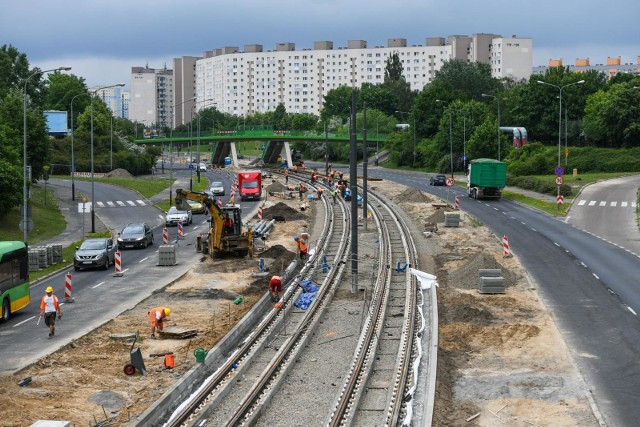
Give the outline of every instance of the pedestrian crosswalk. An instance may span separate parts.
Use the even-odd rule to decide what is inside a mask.
[[[109,208],[116,207],[133,207],[146,206],[147,202],[138,199],[134,201],[130,200],[122,201],[96,201],[96,205],[100,208],[109,207]]]
[[[630,207],[635,209],[637,206],[637,202],[633,201],[632,202],[624,201],[606,201],[584,200],[580,200],[576,203],[574,203],[574,206],[597,207],[617,207],[626,208]]]

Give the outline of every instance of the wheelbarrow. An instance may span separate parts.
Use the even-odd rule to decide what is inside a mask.
[[[134,347],[138,337],[137,333],[130,349],[130,357],[131,363],[125,365],[123,370],[126,375],[135,375],[136,371],[140,371],[143,376],[146,372],[146,370],[140,349],[138,347]]]

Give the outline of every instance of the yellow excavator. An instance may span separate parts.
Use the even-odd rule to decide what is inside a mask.
[[[189,209],[187,200],[191,200],[199,202],[207,208],[210,214],[210,227],[207,245],[204,247],[203,252],[206,251],[214,258],[232,254],[238,256],[243,257],[247,255],[253,256],[253,233],[251,228],[243,227],[240,207],[236,206],[227,206],[219,207],[214,199],[210,198],[208,194],[177,189],[175,199],[176,207],[183,209]]]

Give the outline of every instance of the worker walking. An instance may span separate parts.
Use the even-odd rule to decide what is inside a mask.
[[[333,203],[335,204],[337,200],[338,193],[338,189],[336,188],[334,188],[333,192],[332,190]]]
[[[41,311],[40,316],[44,318],[45,324],[49,329],[49,338],[53,337],[55,333],[55,327],[56,313],[59,320],[62,316],[62,312],[57,298],[53,293],[53,288],[50,286],[45,289],[46,294],[43,296],[40,307]]]
[[[151,325],[151,338],[156,340],[156,334],[163,330],[164,323],[164,319],[171,314],[171,309],[164,307],[157,307],[152,309],[148,312]]]
[[[301,260],[305,260],[308,254],[308,247],[305,241],[297,236],[296,237],[295,235],[294,240],[297,244],[298,253]]]
[[[299,193],[299,199],[302,200],[303,198],[303,193],[306,192],[306,188],[302,182],[300,182],[299,185],[298,189]]]
[[[288,184],[289,174],[289,169],[287,169],[289,168],[285,169],[284,173],[285,179],[285,184]]]
[[[274,302],[278,300],[282,291],[282,280],[280,276],[272,276],[271,281],[270,279],[269,285],[271,296],[271,300]]]

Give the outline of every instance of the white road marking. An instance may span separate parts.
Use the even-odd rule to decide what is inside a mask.
[[[116,205],[111,201],[107,201],[107,205],[111,207],[113,207]]]
[[[630,307],[627,307],[630,312],[634,315],[637,316],[636,312]]]
[[[146,206],[146,203],[142,200],[136,200],[136,202],[142,206]]]
[[[634,208],[638,207],[637,206],[637,203],[636,202],[632,202],[631,206]]]
[[[606,206],[606,201],[601,201],[599,204],[600,207]]]
[[[99,206],[97,207],[105,207],[104,203],[99,201],[95,203]]]
[[[585,204],[586,202],[586,200],[581,200],[578,204],[578,206],[581,206]]]
[[[120,206],[125,206],[124,202],[120,201],[116,201],[116,203]]]
[[[147,260],[148,259],[150,258],[148,257],[146,257],[142,259],[138,262],[141,263]]]
[[[611,206],[613,207],[617,207],[617,201],[613,201],[615,202],[611,202]]]
[[[159,214],[158,216],[159,218],[164,220],[166,218],[164,216]]]
[[[553,242],[555,246],[556,245],[557,247],[561,247],[560,246],[557,242]]]
[[[621,202],[621,207],[626,207],[628,206],[628,202],[624,201],[625,202]]]
[[[537,232],[537,230],[535,228],[531,228],[532,231]]]
[[[593,276],[598,280],[599,280],[599,278],[594,272]]]
[[[580,263],[583,267],[587,268],[587,266],[584,262],[580,262]]]
[[[590,201],[588,205],[589,206],[594,206],[596,203],[596,201]]]
[[[37,317],[36,316],[32,316],[30,317],[25,320],[14,325],[13,327],[16,327],[21,325],[27,322],[28,321],[33,319]]]
[[[136,204],[132,201],[128,200],[127,203],[131,206],[136,206]]]
[[[92,289],[96,288],[100,286],[105,283],[107,282],[102,281],[104,282],[101,282],[98,284],[92,287]]]

